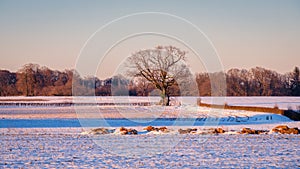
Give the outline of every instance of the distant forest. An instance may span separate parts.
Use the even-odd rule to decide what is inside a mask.
[[[88,95],[105,96],[118,95],[147,96],[153,93],[155,87],[143,79],[132,81],[120,75],[112,77],[107,79],[101,80],[96,77],[81,77],[76,71],[72,70],[59,71],[50,69],[46,67],[42,67],[36,64],[26,64],[21,69],[16,72],[12,72],[5,70],[0,70],[0,96],[17,96],[21,95],[26,96],[72,96],[72,88],[76,88],[76,95]],[[172,86],[172,95],[207,96],[211,96],[211,85],[217,85],[210,83],[212,78],[220,76],[226,77],[227,92],[227,96],[300,96],[300,91],[299,68],[295,67],[291,72],[285,74],[281,74],[274,71],[259,67],[248,70],[242,69],[232,69],[227,72],[205,73],[198,73],[194,76],[197,83],[197,89],[187,93],[180,93],[180,89],[177,85]]]

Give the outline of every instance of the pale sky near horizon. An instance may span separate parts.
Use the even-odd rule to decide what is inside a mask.
[[[8,0],[0,0],[0,54],[1,58],[0,69],[15,71],[27,63],[35,63],[59,70],[74,68],[81,48],[92,34],[102,26],[111,21],[125,15],[140,12],[164,12],[184,18],[198,27],[213,43],[219,55],[221,63],[225,70],[233,68],[249,68],[260,66],[283,73],[292,71],[295,66],[300,66],[300,0],[229,0],[225,1],[219,0],[200,1],[196,0],[186,1],[125,1],[113,1],[53,0],[49,1],[31,0],[22,1]],[[188,34],[182,27],[173,26],[169,28]],[[110,76],[109,72],[99,75],[100,77]],[[135,25],[129,25],[127,29],[135,28]],[[144,20],[139,24],[143,24],[148,20]]]

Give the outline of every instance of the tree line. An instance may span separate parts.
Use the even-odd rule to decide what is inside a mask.
[[[215,77],[220,76],[222,73],[226,78],[226,83],[227,87],[226,90],[227,96],[300,96],[299,68],[295,67],[293,71],[285,74],[280,74],[274,71],[270,70],[261,67],[257,67],[249,70],[243,69],[232,69],[225,73],[220,72],[216,73],[197,73],[196,78],[200,95],[205,96],[211,96],[211,91],[209,86],[211,86],[210,81]]]
[[[75,88],[76,92],[76,95],[84,95],[109,96],[113,95],[120,96],[124,95],[139,96],[159,95],[159,92],[155,90],[157,88],[152,83],[142,78],[129,79],[121,75],[116,76],[102,80],[96,77],[82,77],[74,70],[63,70],[65,71],[52,70],[46,67],[42,67],[36,64],[26,64],[16,72],[11,72],[7,70],[0,70],[0,96],[17,96],[21,95],[28,96],[71,96]],[[232,69],[226,72],[204,73],[198,73],[194,75],[197,85],[196,89],[192,89],[188,92],[182,93],[177,83],[175,83],[170,88],[170,95],[173,96],[183,95],[190,96],[205,96],[218,95],[216,94],[212,94],[212,89],[216,84],[210,83],[219,76],[226,77],[226,89],[227,96],[300,96],[300,91],[299,68],[295,67],[292,71],[285,74],[281,74],[261,67],[257,67],[249,70],[243,69]]]

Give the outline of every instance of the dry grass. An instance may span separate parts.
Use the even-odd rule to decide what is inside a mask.
[[[266,112],[270,113],[279,114],[283,115],[285,110],[279,109],[279,108],[275,106],[274,108],[264,107],[260,107],[244,106],[234,106],[225,104],[223,105],[217,105],[213,104],[203,103],[199,101],[198,100],[198,105],[204,107],[217,108],[233,110],[241,110],[257,112]]]

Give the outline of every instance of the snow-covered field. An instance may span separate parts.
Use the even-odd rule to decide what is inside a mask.
[[[297,135],[195,135],[128,135],[124,136],[116,135],[95,136],[81,135],[81,128],[62,128],[40,129],[0,129],[0,140],[1,144],[0,153],[0,168],[300,168],[300,149],[299,145],[300,137]],[[168,142],[171,140],[176,140],[173,142]]]
[[[0,168],[89,168],[93,167],[100,168],[296,168],[300,167],[299,135],[264,134],[256,135],[233,134],[245,127],[260,130],[269,130],[278,125],[286,125],[300,128],[300,123],[291,120],[284,116],[269,113],[251,112],[247,111],[214,109],[203,107],[197,107],[196,102],[197,98],[192,97],[172,98],[177,102],[181,102],[181,105],[166,107],[156,105],[160,98],[155,97],[80,97],[76,98],[68,97],[0,97],[0,140],[1,144],[0,153]],[[226,103],[230,105],[237,105],[269,107],[276,105],[283,109],[291,108],[296,109],[300,104],[300,98],[294,97],[238,97],[216,98],[203,97],[201,102],[210,103]],[[138,130],[138,135],[126,135],[114,134],[100,135],[82,134],[94,128],[103,127],[114,129],[124,126]],[[215,135],[190,134],[184,135],[178,133],[178,128],[197,128],[201,131],[211,128],[220,127],[229,132],[225,134]],[[171,131],[167,133],[147,133],[143,129],[147,125],[160,126],[166,126]],[[148,102],[152,104],[146,106],[129,105],[138,102]],[[119,105],[98,105],[93,103],[127,103]],[[90,104],[77,106],[59,103],[90,103]],[[39,105],[31,103],[50,103]]]
[[[109,97],[111,96],[105,97],[100,96],[92,97],[93,96],[88,97],[56,96],[46,96],[48,97],[40,96],[32,97],[16,96],[11,97],[0,97],[0,103],[50,103],[48,104],[55,103],[69,103],[73,102],[78,103],[113,103],[146,102],[156,103],[161,99],[158,97],[147,97],[119,96]],[[226,103],[229,105],[253,106],[266,107],[273,107],[276,105],[282,109],[289,109],[287,108],[297,109],[300,105],[300,97],[178,97],[172,99],[175,100],[180,101],[186,104],[195,105],[198,98],[201,98],[202,102],[207,103],[212,103],[217,100],[220,104]]]
[[[300,97],[225,97],[225,103],[227,103],[229,105],[242,106],[267,107],[274,108],[272,107],[277,106],[281,109],[286,109],[290,108],[296,110],[299,108],[300,104]],[[201,97],[201,100],[206,103],[210,103],[212,99],[210,98],[212,97]]]
[[[268,124],[292,121],[284,116],[268,113],[254,112],[239,110],[229,110],[215,109],[204,107],[200,107],[196,105],[197,97],[181,97],[171,99],[183,104],[175,106],[165,107],[154,104],[161,98],[157,97],[66,97],[21,97],[0,97],[0,102],[5,104],[0,106],[0,128],[13,127],[44,127],[72,127],[78,127],[82,126],[86,127],[117,126],[143,126],[147,125],[166,126],[172,126],[176,125],[183,126],[189,126],[193,125],[200,126],[230,125],[263,124]],[[202,97],[201,100],[206,103],[219,102],[225,102],[232,105],[249,105],[260,106],[277,105],[282,108],[287,108],[287,105],[295,107],[300,103],[299,98],[295,97],[248,97],[240,97],[216,98]],[[100,106],[92,103],[128,103],[129,105],[104,105]],[[130,103],[136,103],[138,102],[149,102],[154,103],[148,106],[144,106],[130,105]],[[71,105],[62,105],[56,103],[73,103],[71,102],[82,103],[91,103],[87,105],[81,105],[77,106]],[[33,105],[33,103],[50,103],[46,105]],[[83,119],[98,119],[87,121]],[[5,105],[7,103],[14,103],[11,105]],[[16,103],[23,103],[21,106]]]

